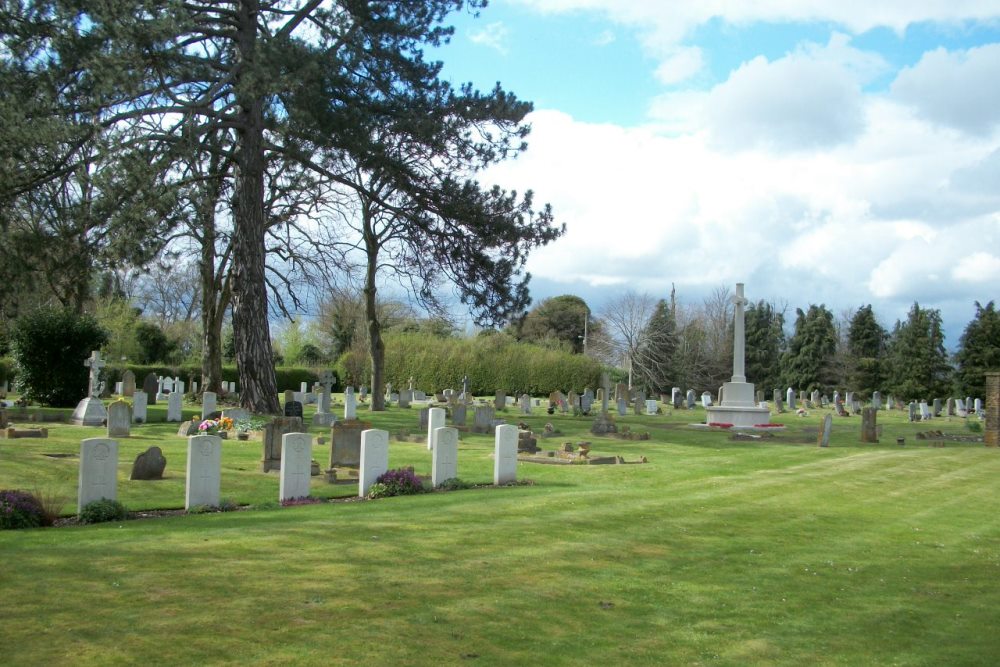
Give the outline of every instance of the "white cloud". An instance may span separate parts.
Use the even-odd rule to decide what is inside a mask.
[[[902,70],[891,86],[892,94],[900,100],[913,106],[919,114],[935,122],[967,132],[983,135],[989,134],[1000,122],[1000,59],[1000,44],[991,44],[964,51],[949,52],[941,48],[925,53],[916,65]]]
[[[474,43],[492,48],[504,55],[508,54],[507,42],[509,35],[509,31],[503,22],[493,22],[486,25],[481,29],[468,32],[466,36]]]
[[[995,284],[1000,281],[1000,257],[986,252],[976,252],[968,256],[960,259],[958,265],[952,270],[952,277],[957,280],[985,284]]]

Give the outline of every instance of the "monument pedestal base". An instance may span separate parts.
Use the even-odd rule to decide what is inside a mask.
[[[706,408],[708,424],[730,424],[735,428],[751,428],[760,424],[766,424],[770,422],[770,414],[768,409],[762,408],[716,406]]]
[[[81,426],[101,426],[105,424],[107,419],[107,412],[101,400],[95,397],[89,397],[80,401],[77,406],[72,415],[71,420],[74,425]]]

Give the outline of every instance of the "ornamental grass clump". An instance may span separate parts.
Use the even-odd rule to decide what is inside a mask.
[[[424,487],[422,482],[411,469],[394,469],[386,472],[379,476],[369,489],[369,498],[379,498],[415,494],[424,492]]]
[[[0,490],[0,529],[15,529],[37,527],[51,524],[41,503],[32,493],[20,490]]]

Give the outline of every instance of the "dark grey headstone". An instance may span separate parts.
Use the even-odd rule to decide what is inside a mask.
[[[143,392],[147,394],[147,405],[156,405],[156,397],[159,386],[157,376],[153,373],[149,373],[144,379],[142,388]]]
[[[134,461],[129,480],[149,480],[162,479],[164,470],[167,462],[160,448],[156,446],[152,446],[138,456]]]
[[[303,415],[303,406],[301,402],[292,400],[285,403],[284,408],[284,417],[297,417],[301,418]]]

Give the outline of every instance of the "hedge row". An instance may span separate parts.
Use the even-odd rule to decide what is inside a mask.
[[[499,389],[511,395],[525,393],[542,397],[553,391],[581,391],[587,387],[596,389],[600,384],[601,366],[597,361],[581,355],[517,342],[505,335],[489,335],[466,339],[438,338],[420,334],[404,333],[386,335],[386,381],[398,388],[407,386],[410,377],[414,378],[414,387],[430,392],[450,388],[461,390],[463,377],[468,375],[472,394],[489,396]],[[370,365],[359,350],[345,355],[338,361],[337,370],[340,376],[370,386]]]

